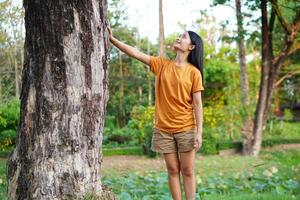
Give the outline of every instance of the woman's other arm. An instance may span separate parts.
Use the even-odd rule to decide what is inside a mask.
[[[194,145],[197,150],[202,146],[202,139],[203,121],[203,109],[201,96],[201,92],[197,92],[193,93],[193,102],[194,112],[196,120],[196,132],[195,141],[195,145]]]
[[[141,52],[135,48],[120,41],[114,37],[113,38],[112,29],[111,31],[110,27],[107,27],[110,39],[110,42],[119,49],[126,54],[131,57],[135,58],[140,61],[147,65],[150,65],[150,56]]]

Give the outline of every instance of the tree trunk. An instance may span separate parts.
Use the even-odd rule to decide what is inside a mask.
[[[138,87],[138,92],[139,102],[142,102],[142,98],[143,92],[142,87],[140,84]]]
[[[15,44],[14,51],[15,49],[14,53],[15,55],[13,56],[14,62],[15,82],[15,94],[16,98],[19,98],[19,76],[18,69],[17,54],[17,49]]]
[[[165,46],[164,42],[165,43],[164,31],[163,14],[163,9],[162,0],[159,0],[159,55],[162,56],[166,56],[165,51]]]
[[[126,124],[125,119],[124,96],[124,82],[123,67],[121,51],[119,51],[119,71],[120,85],[119,90],[120,94],[119,101],[119,114],[120,112],[119,121],[119,125],[120,127],[124,127]]]
[[[105,30],[107,25],[107,0],[99,1],[95,0],[89,1],[32,1],[24,0],[25,14],[25,26],[26,30],[24,64],[22,79],[20,119],[16,147],[7,161],[8,199],[14,200],[19,199],[82,199],[86,193],[91,193],[98,197],[102,194],[100,175],[100,168],[102,160],[102,137],[106,105],[108,98],[108,38]]]
[[[260,151],[262,141],[263,129],[266,122],[266,116],[269,110],[271,103],[272,95],[275,83],[279,70],[282,66],[284,61],[291,55],[296,52],[297,49],[292,49],[296,37],[299,32],[300,26],[300,12],[297,13],[292,23],[288,24],[284,18],[278,6],[278,2],[274,0],[270,0],[272,7],[272,12],[270,16],[270,21],[268,24],[267,0],[261,0],[262,24],[262,67],[260,89],[259,94],[259,98],[257,103],[254,121],[254,125],[252,135],[253,135],[253,139],[250,144],[252,146],[247,150],[247,154],[254,155],[258,155]],[[272,33],[275,21],[276,16],[278,17],[280,24],[285,32],[285,36],[283,46],[281,52],[275,57],[273,57],[272,37]]]
[[[250,116],[248,115],[247,108],[248,108],[250,103],[249,96],[249,87],[247,69],[246,61],[246,57],[244,41],[243,16],[241,10],[241,0],[235,0],[236,10],[237,25],[238,33],[238,38],[239,56],[240,72],[241,92],[243,111],[244,109],[243,124],[242,132],[243,140],[243,150],[247,151],[249,147],[249,143],[251,142],[252,138],[251,132],[252,124]]]
[[[239,57],[240,69],[241,90],[242,94],[242,102],[244,107],[247,107],[249,104],[249,89],[248,78],[246,62],[246,56],[244,42],[244,35],[243,20],[243,16],[241,12],[241,1],[239,0],[235,0],[236,6],[236,16],[237,20],[238,36]]]
[[[147,67],[148,77],[148,105],[151,106],[152,104],[152,95],[153,97],[152,92],[152,77],[151,79],[152,72],[151,74],[150,69],[151,68]],[[148,38],[147,43],[147,54],[150,55],[150,42]]]
[[[261,19],[262,25],[262,61],[261,80],[260,84],[259,97],[256,108],[254,122],[253,132],[253,136],[250,141],[249,145],[244,151],[245,154],[254,155],[258,155],[261,147],[263,127],[266,119],[265,116],[268,105],[267,104],[268,87],[269,77],[268,78],[269,73],[272,63],[271,55],[270,51],[271,51],[270,47],[269,32],[268,15],[267,10],[267,0],[261,0],[261,9],[262,15]]]

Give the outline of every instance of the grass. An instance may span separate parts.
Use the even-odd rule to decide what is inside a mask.
[[[222,184],[228,184],[231,188],[235,183],[230,183],[236,175],[245,173],[263,173],[272,167],[276,167],[278,170],[277,174],[284,178],[283,182],[291,179],[300,182],[300,177],[299,173],[300,167],[300,150],[295,150],[273,151],[262,151],[259,157],[227,156],[219,156],[215,155],[207,156],[203,156],[197,155],[196,162],[196,166],[197,182],[202,181],[200,185],[200,191],[205,185],[210,189],[214,189],[214,191],[221,191]],[[115,157],[109,157],[109,161],[105,162],[105,156],[101,171],[103,175],[103,183],[111,183],[115,193],[119,194],[120,199],[126,199],[129,194],[123,192],[125,191],[137,192],[146,196],[152,192],[157,193],[161,189],[161,194],[164,195],[162,199],[170,199],[167,184],[167,178],[165,172],[165,164],[162,158],[148,158],[144,156],[123,156],[123,161],[119,155]],[[202,196],[201,200],[273,200],[279,200],[300,199],[300,188],[293,189],[292,193],[280,193],[282,187],[286,184],[282,184],[278,187],[279,194],[276,190],[265,193],[254,193],[250,191],[241,193],[232,193],[232,190],[219,194],[207,194]],[[7,185],[5,171],[6,160],[2,159],[0,162],[0,199],[7,199],[6,192]],[[237,184],[243,183],[240,179],[244,177],[242,175],[237,178]],[[150,198],[151,200],[160,199],[160,197]],[[160,177],[153,174],[164,174]],[[107,165],[114,161],[113,165]],[[131,198],[135,200],[140,198]],[[207,180],[210,182],[208,186]],[[212,188],[211,184],[215,185]],[[137,183],[134,181],[141,181]],[[292,194],[296,195],[294,198]],[[132,174],[138,174],[138,176]],[[118,186],[120,190],[118,191]],[[130,189],[126,187],[131,187]]]
[[[122,155],[142,155],[143,153],[143,149],[141,147],[137,146],[135,147],[124,147],[120,148],[116,147],[112,148],[107,148],[103,149],[103,155],[105,156]]]
[[[273,151],[263,151],[259,157],[227,156],[218,156],[214,155],[208,156],[198,156],[196,160],[196,166],[197,192],[203,195],[196,200],[202,199],[207,200],[213,199],[228,200],[279,200],[300,199],[300,177],[299,173],[300,167],[300,149],[295,150]],[[167,184],[167,178],[163,161],[160,163],[157,159],[153,159],[142,157],[138,158],[134,161],[132,160],[128,162],[122,160],[118,160],[125,165],[116,165],[116,167],[107,167],[103,166],[102,171],[104,175],[103,182],[108,186],[112,187],[115,193],[119,195],[120,199],[149,199],[153,200],[160,199],[170,200]],[[137,169],[137,165],[143,166]],[[275,170],[270,174],[271,169]],[[126,171],[121,170],[126,167]],[[130,163],[133,163],[131,167]]]
[[[264,131],[264,140],[275,139],[289,140],[292,139],[300,139],[300,123],[293,122],[277,121],[271,121],[266,125],[266,129]]]
[[[271,194],[239,194],[235,195],[209,195],[202,198],[201,200],[296,200],[296,198],[295,196],[287,195],[281,195],[275,194],[277,195]]]
[[[7,187],[6,172],[6,159],[1,159],[0,157],[0,199],[7,199],[6,195],[7,191]]]

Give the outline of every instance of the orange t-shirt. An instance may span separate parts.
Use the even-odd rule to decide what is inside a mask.
[[[155,128],[171,133],[174,133],[188,130],[196,127],[196,121],[194,115],[192,103],[193,101],[193,97],[192,93],[199,91],[204,90],[202,83],[202,78],[201,73],[196,67],[191,64],[183,67],[177,67],[173,61],[166,58],[150,56],[150,70],[154,73],[156,77],[155,84],[155,113],[154,124]]]

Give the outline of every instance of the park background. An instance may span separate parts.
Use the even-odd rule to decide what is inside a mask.
[[[262,122],[257,121],[257,106],[260,101],[260,94],[262,70],[267,68],[263,65],[262,46],[266,41],[262,40],[263,31],[260,1],[197,1],[177,1],[163,0],[163,12],[159,13],[159,1],[134,1],[108,0],[108,17],[115,37],[151,55],[164,55],[171,59],[175,57],[170,48],[174,40],[185,30],[192,30],[200,34],[204,40],[205,54],[204,79],[205,87],[203,103],[204,115],[203,146],[197,156],[196,164],[197,182],[197,199],[229,199],[300,199],[300,50],[300,39],[299,28],[288,53],[278,67],[272,83],[270,101],[262,103],[268,105]],[[154,84],[155,78],[143,64],[125,55],[111,45],[110,52],[109,81],[109,99],[106,110],[102,149],[104,156],[102,167],[102,183],[109,188],[122,199],[170,199],[167,183],[167,176],[162,158],[150,150],[154,110]],[[19,99],[22,79],[24,37],[24,10],[20,1],[2,0],[0,4],[0,144],[1,151],[0,180],[0,197],[5,200],[7,191],[6,168],[6,158],[16,144],[20,105]],[[271,43],[272,48],[268,48],[265,52],[271,52],[274,58],[284,51],[287,39],[294,24],[299,24],[300,1],[295,0],[268,1],[269,21],[275,14]],[[255,141],[262,147],[257,151],[245,150],[246,137],[250,135],[256,122],[262,124],[261,141]],[[237,8],[237,2],[241,3],[241,13]],[[164,20],[164,25],[159,20],[160,13]],[[278,8],[275,13],[274,8]]]

